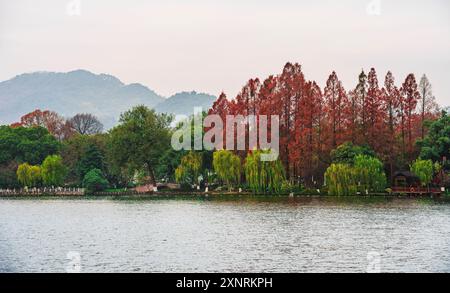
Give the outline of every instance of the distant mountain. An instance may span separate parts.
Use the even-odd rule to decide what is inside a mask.
[[[9,80],[0,83],[0,123],[10,123],[18,120],[21,116],[38,108],[55,111],[66,117],[85,112],[94,114],[108,127],[112,126],[121,113],[138,104],[144,104],[152,108],[165,99],[143,85],[135,84],[126,85],[114,76],[103,74],[96,74],[83,70],[77,70],[66,73],[40,72],[19,75]]]
[[[18,121],[21,116],[36,109],[49,110],[55,111],[67,118],[78,113],[91,113],[97,116],[104,124],[107,129],[116,124],[120,114],[134,106],[143,104],[152,108],[158,107],[158,111],[178,114],[182,113],[188,115],[192,112],[191,105],[210,106],[213,97],[205,94],[187,93],[181,93],[166,99],[142,84],[134,83],[126,85],[117,78],[106,74],[95,74],[85,70],[77,70],[66,73],[46,72],[38,72],[19,75],[9,80],[0,83],[0,124],[7,124]]]
[[[171,113],[177,115],[185,115],[189,116],[193,114],[195,107],[201,107],[203,111],[207,111],[212,105],[216,99],[215,96],[203,93],[198,93],[194,91],[190,92],[184,92],[178,93],[168,98],[164,101],[155,107],[155,111],[162,113]]]

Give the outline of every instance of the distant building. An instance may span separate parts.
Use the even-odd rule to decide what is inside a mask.
[[[394,173],[394,178],[393,176],[394,182],[394,187],[420,187],[421,185],[420,178],[411,172],[409,171],[400,171]]]

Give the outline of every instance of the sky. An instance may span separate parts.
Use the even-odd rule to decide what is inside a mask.
[[[194,90],[218,95],[222,91],[233,98],[248,79],[256,77],[263,79],[272,74],[279,74],[287,61],[301,63],[305,76],[323,86],[332,71],[336,71],[347,90],[355,87],[360,69],[376,68],[381,84],[387,71],[391,69],[399,86],[408,73],[415,73],[417,80],[425,73],[433,85],[434,94],[441,105],[450,106],[450,0],[341,0],[337,1],[325,0],[306,1],[282,0],[275,1],[261,0],[153,0],[129,0],[125,1],[103,0],[0,0],[0,82],[22,73],[37,71],[66,71],[84,69],[97,73],[112,74],[126,83],[139,82],[165,96],[186,90]]]

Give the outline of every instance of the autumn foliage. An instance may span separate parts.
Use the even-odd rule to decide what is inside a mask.
[[[367,75],[364,71],[359,75],[355,88],[346,91],[336,72],[331,73],[322,90],[315,81],[307,80],[300,64],[287,63],[280,74],[261,81],[257,78],[249,80],[235,99],[228,100],[223,92],[208,113],[219,114],[225,122],[226,115],[280,115],[280,157],[286,172],[288,179],[300,180],[307,184],[313,184],[322,177],[326,167],[331,163],[330,152],[338,146],[346,142],[370,146],[384,162],[389,174],[393,170],[407,166],[416,157],[417,151],[415,141],[423,135],[422,131],[425,119],[437,118],[439,108],[426,105],[418,108],[418,104],[431,103],[421,95],[414,74],[409,74],[400,86],[396,85],[393,74],[389,71],[380,83],[376,71],[372,68]]]
[[[14,123],[10,127],[41,127],[45,128],[58,139],[63,139],[71,136],[74,132],[69,122],[67,121],[55,112],[46,110],[42,112],[40,109],[36,109],[36,110],[25,115],[20,118],[20,122]]]
[[[90,114],[78,114],[70,119],[65,119],[57,113],[53,111],[36,109],[36,110],[25,115],[20,118],[20,121],[9,125],[14,128],[21,127],[42,127],[46,129],[59,140],[63,140],[72,137],[76,132],[82,135],[89,134],[97,134],[101,132],[103,128],[103,126],[97,118]]]

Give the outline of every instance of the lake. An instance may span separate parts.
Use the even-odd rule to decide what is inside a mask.
[[[450,272],[450,202],[416,199],[354,198],[350,199],[312,198],[277,199],[257,198],[221,200],[217,199],[160,199],[156,200],[103,198],[95,199],[4,199],[0,200],[0,272],[262,272]]]

